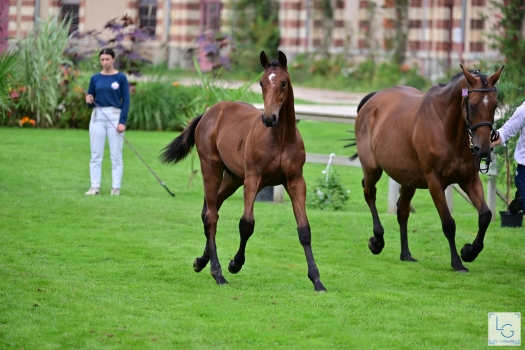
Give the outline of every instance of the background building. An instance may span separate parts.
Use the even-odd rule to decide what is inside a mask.
[[[150,29],[152,36],[149,52],[155,62],[166,61],[169,67],[183,67],[191,64],[187,52],[195,43],[195,39],[206,30],[214,30],[229,34],[229,18],[238,15],[231,10],[231,0],[40,0],[0,0],[0,45],[6,47],[8,40],[12,43],[26,35],[36,19],[52,15],[71,16],[73,20],[72,30],[83,32],[90,30],[101,30],[107,21],[125,14],[138,19],[138,25]],[[279,0],[279,18],[281,37],[280,49],[291,58],[298,54],[319,52],[344,53],[358,61],[373,58],[378,59],[388,57],[390,43],[395,33],[396,15],[393,0],[329,0],[333,15],[327,18],[323,6],[327,0]],[[492,28],[494,15],[487,0],[409,0],[407,19],[407,37],[406,64],[417,63],[425,76],[432,77],[462,62],[468,66],[481,59],[492,59],[498,57],[498,52],[492,50],[484,34]]]

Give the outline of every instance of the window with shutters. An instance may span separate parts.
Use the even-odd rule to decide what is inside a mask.
[[[61,2],[60,17],[62,20],[65,19],[71,20],[71,26],[70,24],[69,35],[77,31],[78,31],[79,25],[79,18],[80,0],[62,0]]]
[[[155,35],[155,33],[157,22],[157,0],[139,0],[138,7],[138,26],[143,30],[153,36]]]

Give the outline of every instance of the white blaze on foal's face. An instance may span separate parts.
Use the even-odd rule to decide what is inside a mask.
[[[274,85],[275,73],[271,73],[269,76],[269,80],[273,88]]]
[[[485,106],[488,106],[488,102],[489,102],[487,95],[486,94],[483,100],[482,100]]]

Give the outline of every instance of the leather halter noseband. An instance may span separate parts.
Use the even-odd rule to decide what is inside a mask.
[[[488,126],[493,134],[494,131],[493,128],[493,123],[489,122],[481,122],[473,125],[472,126],[470,122],[469,109],[469,93],[474,92],[493,92],[497,93],[497,89],[495,86],[491,88],[481,89],[470,89],[467,85],[467,89],[462,89],[462,97],[464,98],[466,113],[466,121],[469,139],[469,146],[473,154],[475,154],[474,149],[473,140],[473,131],[477,128],[483,126]],[[476,157],[475,162],[476,166],[481,174],[485,174],[488,172],[491,160],[490,154],[486,159],[486,168],[481,170],[481,157]]]

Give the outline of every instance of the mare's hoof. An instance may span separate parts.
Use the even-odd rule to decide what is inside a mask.
[[[376,237],[372,237],[369,239],[368,246],[371,252],[375,255],[380,254],[382,250],[384,247],[384,243],[381,244],[377,242],[377,241]]]
[[[319,282],[314,282],[314,287],[315,291],[320,292],[326,292],[326,289],[322,283],[323,282],[317,281]]]
[[[409,254],[406,256],[400,256],[400,260],[402,261],[413,262],[418,262],[418,260],[414,258]]]
[[[464,273],[468,273],[470,271],[460,263],[459,264],[453,265],[452,266],[456,272]]]
[[[199,272],[201,272],[204,267],[199,266],[197,259],[199,258],[195,259],[194,264],[193,262],[193,267],[194,271],[198,273]]]
[[[228,284],[227,280],[221,275],[219,276],[214,276],[215,279],[217,284],[220,285]]]
[[[483,248],[481,245],[481,249],[476,249],[476,247],[471,244],[466,243],[461,250],[461,259],[466,262],[471,262],[475,260]]]
[[[239,272],[242,268],[242,265],[237,266],[237,265],[234,260],[231,260],[228,266],[228,271],[233,274],[235,274]]]

